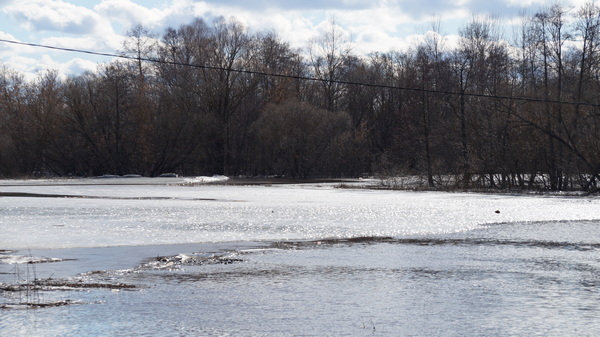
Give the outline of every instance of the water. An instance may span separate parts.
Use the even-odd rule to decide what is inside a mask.
[[[61,258],[63,262],[32,264],[0,264],[0,282],[15,283],[11,269],[35,266],[37,278],[61,280],[75,284],[132,285],[136,288],[77,288],[38,291],[42,302],[70,300],[79,304],[33,309],[14,307],[0,310],[0,335],[26,336],[134,335],[139,336],[413,336],[598,335],[600,331],[600,274],[598,202],[595,198],[562,198],[339,190],[324,186],[252,187],[200,187],[194,191],[191,187],[62,187],[62,192],[116,197],[174,195],[176,200],[17,198],[0,198],[5,229],[6,219],[33,232],[26,236],[15,227],[0,235],[1,249],[19,250],[3,253],[0,257]],[[138,245],[119,245],[125,239],[107,232],[129,226],[134,229],[142,222],[147,230],[133,239]],[[160,221],[140,213],[157,214],[156,207],[165,207],[165,201],[174,215],[162,216]],[[22,294],[3,292],[0,303],[17,303]],[[71,228],[76,226],[97,237],[79,241],[81,235]],[[182,200],[200,195],[221,201]],[[177,228],[162,232],[167,217]],[[19,246],[23,241],[34,242],[35,247],[26,250]],[[47,233],[57,228],[63,235],[63,240]],[[368,214],[346,214],[356,210],[368,209]],[[75,215],[83,207],[85,215],[77,220]],[[29,186],[38,193],[45,187]],[[132,209],[137,216],[128,215],[125,209]],[[279,215],[270,215],[267,210],[280,211]],[[64,227],[52,226],[59,220]],[[224,237],[219,241],[219,227]]]

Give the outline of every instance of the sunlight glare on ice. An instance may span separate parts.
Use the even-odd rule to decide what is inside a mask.
[[[360,189],[341,189],[331,185],[274,185],[270,186],[137,184],[133,185],[72,185],[46,186],[30,182],[29,186],[0,186],[0,191],[85,196],[76,198],[18,197],[0,197],[1,249],[90,247],[208,242],[342,238],[365,236],[399,236],[450,233],[474,229],[484,224],[510,222],[570,220],[594,220],[600,213],[600,204],[597,199],[582,197],[562,197],[494,195],[463,193],[390,191]]]

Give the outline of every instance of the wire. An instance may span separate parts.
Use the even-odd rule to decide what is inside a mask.
[[[121,54],[102,52],[97,52],[86,50],[53,46],[31,43],[0,39],[0,42],[61,51],[80,53],[92,55],[118,58],[170,65],[189,67],[210,70],[227,71],[239,73],[300,80],[318,82],[323,82],[347,85],[371,87],[385,89],[392,89],[417,92],[470,97],[523,101],[530,102],[559,104],[600,107],[600,104],[584,102],[579,102],[552,100],[528,97],[494,95],[471,93],[408,87],[380,84],[360,82],[327,79],[305,76],[299,76],[240,69],[231,69],[222,67],[203,65],[189,64],[171,61],[140,57],[129,56]]]

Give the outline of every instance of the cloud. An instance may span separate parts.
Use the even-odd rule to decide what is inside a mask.
[[[63,79],[69,76],[74,76],[79,75],[84,72],[96,72],[101,61],[95,60],[76,58],[65,60],[58,54],[37,54],[31,53],[31,50],[20,50],[9,52],[0,52],[0,66],[7,65],[12,69],[23,75],[26,81],[30,81],[35,80],[39,73],[49,70],[57,70]],[[22,47],[26,49],[31,47]],[[26,54],[32,56],[24,56]]]
[[[19,65],[15,69],[22,69],[27,80],[35,80],[40,73],[43,73],[49,70],[57,70],[63,80],[70,75],[80,74],[85,71],[95,71],[97,68],[97,63],[78,59],[71,60],[65,63],[62,63],[45,54],[36,59],[30,58],[17,58],[13,61]]]
[[[61,47],[106,52],[112,52],[122,49],[123,35],[137,23],[160,35],[168,27],[177,28],[199,17],[209,21],[218,16],[234,17],[253,32],[272,31],[294,48],[301,49],[308,47],[310,40],[326,33],[333,18],[342,32],[352,37],[354,54],[365,55],[372,52],[386,52],[392,50],[406,50],[421,41],[433,22],[440,20],[442,33],[450,44],[455,43],[460,27],[467,25],[473,15],[497,14],[507,24],[511,24],[523,8],[532,13],[544,6],[552,5],[557,0],[423,0],[215,0],[0,0],[0,38],[45,44]],[[29,47],[5,44],[0,46],[0,61],[16,66],[19,70],[30,71],[52,66],[67,74],[76,74],[81,71],[94,70],[96,62],[104,62],[106,58],[89,58],[83,55],[36,49]],[[565,6],[578,5],[588,0],[561,0]],[[43,52],[51,55],[54,59],[42,58]],[[87,58],[95,61],[83,61]]]
[[[5,62],[0,63],[0,67],[4,64],[9,66],[9,68],[16,71],[24,76],[26,80],[30,80],[35,77],[34,70],[36,64],[37,64],[38,60],[34,58],[21,56],[17,54],[5,58]]]
[[[112,21],[118,21],[126,27],[133,26],[137,24],[141,24],[151,28],[157,26],[164,17],[166,13],[156,8],[148,8],[137,4],[129,0],[105,0],[93,8],[100,15],[108,18]]]
[[[220,16],[230,16],[233,10],[237,14],[239,10],[225,7],[220,4],[210,4],[202,1],[186,0],[174,0],[170,1],[168,6],[158,8],[146,6],[145,1],[121,0],[104,0],[93,8],[99,15],[109,20],[113,25],[117,24],[121,26],[117,31],[123,34],[136,25],[140,24],[152,31],[161,34],[167,27],[176,28],[182,25],[192,22],[194,18],[201,17],[207,19]]]
[[[8,33],[1,31],[0,32],[0,39],[13,41],[17,41],[17,39],[12,35]],[[0,48],[0,52],[4,52],[5,50],[6,49],[16,47],[16,45],[10,44],[6,44],[2,46],[4,47],[2,48]]]
[[[61,48],[80,49],[85,50],[107,52],[113,52],[122,47],[122,37],[114,35],[116,36],[106,37],[104,38],[91,36],[79,37],[70,37],[60,36],[50,37],[42,39],[41,44]]]
[[[353,52],[364,55],[375,52],[384,52],[398,49],[401,45],[405,44],[404,39],[392,37],[389,34],[378,29],[366,29],[354,38],[354,45]]]
[[[324,10],[344,8],[346,10],[353,10],[369,8],[376,6],[383,1],[365,0],[330,0],[326,1],[320,0],[257,0],[253,1],[241,0],[206,0],[205,3],[223,6],[251,9],[262,11],[266,9],[271,10],[275,9],[280,10],[290,10],[294,11],[299,10]]]
[[[45,54],[34,57],[13,56],[7,59],[7,64],[10,64],[10,68],[17,71],[24,76],[27,81],[35,80],[39,73],[49,70],[57,70],[62,78],[64,79],[69,76],[76,76],[81,74],[84,72],[96,72],[98,68],[98,62],[77,58],[72,59],[66,62],[55,59],[49,55]]]
[[[494,15],[509,20],[519,15],[523,10],[527,10],[535,12],[544,7],[559,3],[567,7],[571,6],[578,7],[590,0],[564,0],[560,1],[552,0],[488,0],[484,1],[468,0],[429,0],[423,1],[403,0],[398,3],[398,7],[414,18],[422,18],[433,15],[441,17],[444,19],[467,19],[473,15]],[[462,13],[460,17],[456,17],[456,13]]]
[[[425,2],[421,1],[408,0],[404,0],[399,2],[396,9],[402,12],[406,15],[414,20],[424,20],[436,16],[444,18],[449,18],[458,19],[455,13],[461,13],[461,16],[468,16],[474,13],[489,12],[495,12],[501,2],[503,5],[507,0],[486,0],[485,2],[481,1],[447,0],[429,0]]]
[[[11,2],[3,8],[3,12],[17,22],[21,26],[30,31],[47,31],[81,35],[102,32],[101,25],[102,20],[99,15],[84,7],[78,6],[58,0],[53,1],[35,0],[25,0],[17,2]]]
[[[28,46],[3,42],[1,42],[0,47],[0,63],[2,58],[6,58],[11,57],[15,55],[28,53],[30,54],[34,53],[38,51],[36,48]],[[17,38],[10,34],[0,31],[0,39],[12,41],[21,42]]]
[[[98,68],[98,63],[88,60],[78,58],[74,58],[66,63],[60,65],[60,72],[69,75],[78,75],[85,72],[96,72]]]

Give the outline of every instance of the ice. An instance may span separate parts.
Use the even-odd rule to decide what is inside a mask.
[[[64,260],[59,258],[43,257],[26,256],[18,255],[0,255],[0,263],[11,264],[24,264],[43,263],[60,262]]]
[[[202,176],[197,177],[193,178],[183,178],[187,183],[191,183],[195,184],[200,183],[214,183],[225,182],[229,180],[229,177],[221,175],[213,175],[212,177]]]
[[[0,249],[100,247],[137,245],[338,238],[369,236],[397,236],[454,233],[478,228],[486,224],[514,222],[580,220],[595,220],[600,218],[600,199],[587,197],[574,197],[461,193],[393,191],[341,188],[333,184],[258,185],[254,186],[193,184],[201,178],[124,179],[21,181],[4,181],[0,183],[0,193],[14,195],[9,197],[0,197]],[[18,193],[28,193],[20,198]]]

